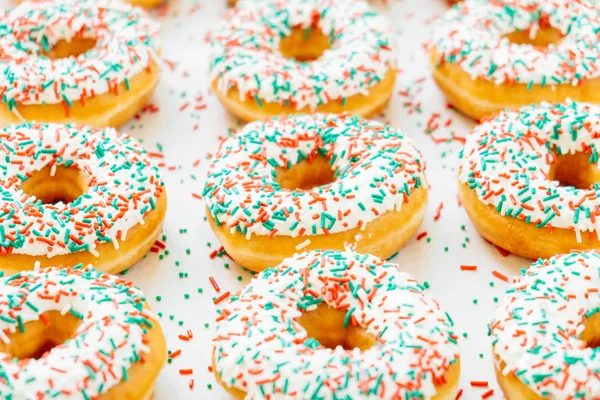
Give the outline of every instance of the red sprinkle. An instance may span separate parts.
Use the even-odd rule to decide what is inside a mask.
[[[224,300],[230,296],[230,292],[228,291],[227,291],[213,301],[215,305],[220,303],[220,302]]]
[[[422,239],[429,234],[427,232],[423,232],[419,234],[416,238],[417,240],[421,240]]]
[[[488,382],[486,381],[471,381],[470,383],[472,387],[488,387]]]
[[[213,277],[211,276],[210,275],[209,280],[210,282],[216,292],[219,293],[220,291],[220,289],[217,283]]]
[[[463,389],[459,389],[456,395],[455,400],[461,399],[459,398],[461,397],[463,393]]]
[[[503,257],[506,257],[510,255],[511,253],[508,251],[498,246],[495,246],[499,252],[500,252]]]
[[[491,389],[490,390],[483,394],[481,396],[482,399],[485,399],[493,395],[495,390]]]
[[[179,371],[180,375],[191,375],[193,373],[193,369],[180,369]]]
[[[434,221],[436,221],[440,218],[441,214],[441,210],[443,209],[443,203],[440,203],[436,211],[436,214],[434,216]]]

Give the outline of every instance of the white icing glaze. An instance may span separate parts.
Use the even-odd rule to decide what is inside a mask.
[[[218,223],[245,234],[290,236],[315,235],[342,232],[358,227],[364,229],[367,223],[392,210],[400,211],[403,203],[411,200],[410,195],[416,188],[426,185],[424,172],[425,166],[420,154],[408,137],[392,127],[354,117],[318,114],[313,116],[300,115],[249,124],[231,137],[222,142],[211,166],[203,194],[208,208]],[[289,168],[304,159],[320,155],[327,157],[336,173],[335,182],[308,190],[282,190],[276,180],[276,167]]]
[[[495,312],[490,325],[495,354],[506,364],[502,374],[515,373],[518,379],[543,398],[554,400],[564,400],[577,398],[588,399],[600,399],[600,349],[588,347],[578,338],[585,326],[585,320],[599,311],[600,254],[593,252],[585,252],[558,256],[545,260],[538,260],[516,280],[507,291],[506,297]]]
[[[4,63],[0,71],[0,92],[3,102],[11,109],[18,104],[38,104],[69,103],[113,91],[114,87],[130,79],[157,61],[158,41],[158,25],[141,9],[119,1],[109,0],[60,0],[56,1],[25,1],[14,8],[3,11],[0,18],[3,22],[0,28],[0,55]],[[61,40],[70,41],[74,38],[96,39],[96,47],[78,56],[52,60],[44,56],[45,51],[50,49]]]
[[[504,112],[478,126],[467,136],[465,146],[460,157],[459,180],[469,185],[483,203],[493,206],[500,214],[520,218],[541,228],[547,225],[557,228],[572,229],[578,232],[593,231],[600,232],[600,202],[597,197],[600,188],[596,185],[586,189],[576,189],[548,179],[548,173],[558,154],[571,154],[582,151],[590,155],[590,162],[597,167],[600,144],[600,107],[585,103],[570,102],[565,104],[553,105],[547,103],[525,107],[517,111]]]
[[[237,7],[229,11],[224,19],[211,35],[211,79],[217,81],[218,90],[225,93],[233,88],[239,91],[241,100],[253,100],[278,103],[290,108],[301,109],[307,106],[314,110],[318,105],[334,101],[345,101],[348,97],[367,93],[369,88],[381,80],[390,69],[395,67],[391,28],[385,18],[364,1],[311,0],[252,0],[238,2]],[[331,47],[319,58],[308,64],[283,57],[279,50],[281,38],[290,35],[292,28],[308,29],[316,27],[331,38]]]
[[[217,335],[214,341],[214,360],[217,372],[226,385],[247,392],[246,399],[328,399],[431,398],[436,392],[436,384],[443,384],[443,377],[450,365],[458,360],[459,352],[453,332],[452,320],[431,297],[424,293],[424,288],[408,274],[399,272],[398,266],[371,256],[351,252],[319,251],[293,256],[276,268],[263,271],[224,308],[218,320]],[[340,346],[334,349],[325,348],[307,334],[297,321],[305,308],[307,313],[321,303],[346,312],[348,324],[357,323],[379,342],[372,348],[362,351],[357,348],[347,351]]]
[[[102,130],[83,126],[25,123],[0,130],[0,247],[4,253],[53,256],[79,251],[89,251],[96,254],[95,247],[104,242],[112,242],[118,247],[117,240],[126,240],[127,231],[138,224],[144,224],[144,217],[154,209],[158,198],[164,190],[158,170],[151,162],[145,151],[135,139],[109,128]],[[22,191],[20,183],[34,172],[53,165],[81,169],[89,179],[87,192],[71,203],[43,204],[33,196],[29,196]]]
[[[600,27],[600,9],[592,2],[584,0],[467,0],[448,11],[437,25],[430,45],[435,47],[441,60],[458,65],[473,78],[479,78],[489,80],[497,84],[512,83],[551,85],[564,84],[577,85],[583,80],[599,77],[598,60],[600,56],[600,43],[597,38],[597,32]],[[531,45],[510,43],[509,39],[504,36],[517,30],[531,30],[531,36],[547,24],[559,30],[564,36],[562,42],[543,48],[537,48]]]
[[[144,301],[143,294],[129,282],[118,277],[98,272],[89,267],[78,266],[72,269],[58,269],[54,268],[25,272],[0,280],[0,329],[2,340],[7,341],[10,334],[27,329],[26,323],[42,319],[41,315],[49,311],[61,311],[72,314],[81,320],[74,337],[60,346],[53,348],[45,357],[21,362],[12,358],[10,354],[0,353],[0,396],[5,399],[16,400],[31,400],[43,398],[62,400],[85,400],[96,397],[127,378],[127,371],[133,363],[140,359],[140,352],[148,353],[150,349],[144,342],[145,330],[152,325],[148,311],[143,309]]]

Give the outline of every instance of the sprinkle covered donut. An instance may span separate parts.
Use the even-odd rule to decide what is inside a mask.
[[[150,97],[158,81],[159,71],[157,54],[159,50],[158,37],[158,25],[141,9],[121,2],[109,0],[92,1],[61,0],[57,1],[27,1],[14,8],[3,11],[1,17],[3,24],[0,30],[0,55],[4,64],[0,72],[0,91],[2,102],[0,106],[0,125],[18,123],[24,120],[42,122],[76,122],[98,127],[119,126],[135,115]]]
[[[431,297],[424,293],[424,287],[408,274],[399,272],[399,266],[371,256],[351,252],[317,251],[294,256],[275,268],[263,271],[221,311],[214,341],[213,361],[216,378],[235,398],[256,400],[274,398],[315,399],[454,399],[459,376],[459,352],[451,318]]]
[[[166,193],[157,168],[153,166],[144,149],[134,139],[111,128],[104,130],[75,125],[25,124],[0,129],[0,270],[11,273],[31,269],[37,266],[74,265],[80,262],[92,264],[97,270],[116,273],[128,268],[144,256],[160,232],[166,211]]]
[[[507,399],[525,399],[529,400],[546,399],[552,400],[583,399],[600,399],[600,378],[598,374],[600,363],[597,346],[600,338],[598,328],[600,321],[598,310],[600,275],[600,253],[591,252],[571,253],[537,261],[514,282],[507,291],[505,299],[496,310],[490,325],[494,353],[496,361],[496,375]]]
[[[449,10],[437,25],[430,46],[430,57],[434,78],[453,106],[467,115],[478,120],[507,108],[515,108],[544,101],[561,102],[570,99],[600,104],[600,70],[597,63],[600,58],[600,43],[597,38],[597,32],[600,27],[600,9],[594,2],[586,0],[468,0]]]
[[[166,344],[160,325],[145,307],[145,299],[142,293],[128,281],[80,265],[69,269],[48,268],[37,271],[28,271],[0,280],[0,394],[5,399],[116,399],[145,400],[151,397],[155,381],[166,358]]]
[[[211,78],[215,92],[227,109],[241,119],[252,121],[283,114],[325,112],[338,113],[347,112],[363,116],[369,116],[380,112],[388,102],[392,92],[396,76],[391,27],[383,17],[366,2],[328,0],[244,0],[238,2],[237,7],[228,11],[224,19],[211,36]]]
[[[555,254],[567,253],[574,249],[600,249],[600,201],[598,197],[600,174],[598,167],[598,149],[600,145],[600,107],[584,103],[571,103],[552,105],[547,103],[502,113],[476,127],[467,137],[465,147],[460,156],[459,169],[459,194],[463,205],[479,232],[487,239],[513,253],[530,258],[548,258]]]
[[[362,252],[388,258],[398,251],[417,230],[424,217],[428,191],[424,173],[425,166],[420,154],[408,137],[391,127],[356,117],[319,114],[313,116],[301,115],[252,123],[222,142],[210,168],[203,194],[206,203],[208,220],[225,249],[240,264],[255,271],[274,266],[295,253],[312,249],[343,249],[349,246]]]

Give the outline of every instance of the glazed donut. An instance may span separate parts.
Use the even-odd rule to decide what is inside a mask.
[[[600,176],[597,150],[600,146],[600,140],[597,133],[600,120],[600,107],[583,103],[570,102],[558,105],[542,104],[523,108],[519,111],[506,111],[476,127],[467,137],[465,147],[460,156],[459,169],[459,193],[462,204],[481,235],[497,245],[515,254],[534,259],[547,258],[573,250],[600,249],[600,201],[596,195]]]
[[[275,266],[297,252],[315,249],[344,249],[349,246],[358,251],[388,258],[404,246],[421,224],[426,210],[428,189],[424,173],[425,166],[420,154],[408,138],[394,128],[356,117],[318,114],[313,116],[299,115],[249,124],[236,134],[222,142],[210,168],[203,194],[207,208],[207,218],[216,235],[229,255],[244,267],[256,271]]]
[[[391,28],[383,16],[365,2],[326,0],[248,0],[238,2],[237,7],[228,11],[224,20],[211,36],[210,76],[214,91],[226,108],[237,117],[247,121],[258,120],[283,114],[325,112],[338,113],[347,112],[362,116],[370,116],[381,112],[389,100],[392,93],[396,74]]]
[[[596,348],[600,342],[600,314],[598,314],[600,254],[592,251],[561,255],[545,260],[538,260],[516,280],[507,291],[505,298],[495,312],[490,324],[496,373],[499,384],[508,400],[531,400],[596,399],[600,398],[600,378],[598,371],[600,364]]]
[[[236,6],[239,0],[227,0],[227,5],[231,7]],[[461,1],[459,0],[447,0],[450,1]],[[248,0],[251,1],[256,1],[254,0]],[[370,0],[365,0],[368,1]],[[385,1],[387,0],[382,0]],[[361,1],[363,0],[359,0]]]
[[[142,7],[142,8],[146,9],[150,9],[158,6],[166,2],[164,1],[166,0],[124,0],[128,3],[134,6]],[[27,0],[30,1],[32,0]]]
[[[166,343],[161,327],[148,309],[144,309],[145,299],[140,290],[121,278],[96,271],[89,267],[78,266],[69,269],[50,268],[37,271],[28,271],[0,280],[0,368],[2,375],[0,382],[0,396],[5,399],[43,399],[58,398],[111,400],[115,399],[149,400],[153,393],[155,381],[166,359]]]
[[[51,1],[25,2],[1,13],[3,28],[0,32],[0,56],[4,64],[0,71],[0,126],[27,121],[67,123],[71,122],[85,124],[97,127],[120,126],[135,115],[150,98],[158,81],[159,71],[157,54],[158,50],[158,25],[141,9],[117,1],[105,0],[91,1],[61,0]]]
[[[452,105],[461,112],[477,120],[508,108],[515,108],[544,101],[562,102],[568,99],[600,103],[600,71],[597,64],[600,53],[600,43],[597,38],[597,32],[600,27],[600,8],[584,0],[496,0],[490,1],[468,0],[449,10],[439,22],[429,47],[433,77]]]
[[[223,309],[217,321],[216,336],[213,343],[213,370],[218,382],[237,399],[297,398],[302,399],[427,399],[442,400],[455,398],[460,372],[459,352],[452,320],[433,298],[424,293],[424,287],[408,274],[399,272],[399,266],[371,256],[351,252],[317,251],[294,256],[275,268],[262,272]]]
[[[166,195],[160,175],[141,146],[133,138],[118,133],[113,129],[100,130],[82,126],[27,123],[0,129],[0,255],[0,271],[11,274],[41,266],[90,264],[100,271],[116,273],[130,267],[144,256],[160,233],[166,210]]]
[[[132,5],[148,9],[153,8],[163,3],[165,0],[123,0],[123,1]],[[14,0],[16,3],[20,3],[24,1],[34,2],[45,1],[55,1],[53,0]],[[231,5],[235,5],[235,0],[228,0]]]

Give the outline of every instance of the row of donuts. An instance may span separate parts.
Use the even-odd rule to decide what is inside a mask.
[[[416,199],[415,192],[425,197],[426,181],[421,178],[424,167],[420,158],[413,158],[418,152],[403,135],[389,128],[382,128],[380,125],[350,117],[340,120],[339,117],[323,116],[315,117],[317,125],[322,117],[331,126],[320,127],[315,124],[310,118],[305,118],[304,124],[313,124],[312,128],[321,134],[312,137],[299,132],[297,138],[287,141],[288,136],[296,135],[293,128],[281,134],[277,131],[264,130],[272,134],[264,139],[275,144],[265,152],[250,153],[242,147],[240,152],[235,142],[220,146],[223,157],[231,155],[229,160],[235,162],[239,156],[248,156],[252,161],[241,165],[234,170],[240,177],[242,173],[250,173],[251,179],[236,187],[238,176],[227,176],[233,172],[225,171],[215,176],[212,171],[204,193],[209,200],[206,201],[211,215],[214,217],[214,226],[223,226],[223,220],[229,229],[224,232],[232,234],[240,233],[251,238],[234,239],[245,245],[261,233],[268,231],[272,238],[279,238],[278,232],[300,232],[302,228],[314,235],[329,237],[329,233],[347,232],[355,229],[355,235],[349,236],[348,243],[352,240],[365,243],[365,250],[368,243],[374,252],[389,242],[391,247],[402,245],[393,240],[386,240],[385,236],[379,240],[363,241],[361,236],[366,236],[361,227],[367,224],[365,209],[375,216],[378,210],[390,210],[390,205],[398,207],[397,221],[406,231],[404,234],[389,235],[400,242],[406,242],[413,232],[410,228],[412,223],[417,226],[422,218],[423,203],[415,201],[413,205],[419,205],[413,212],[406,211],[411,202],[405,203],[407,199]],[[88,267],[77,266],[68,270],[49,270],[21,273],[5,279],[5,286],[9,288],[2,304],[3,344],[9,346],[2,361],[7,363],[3,365],[11,374],[2,381],[7,384],[1,387],[2,394],[24,393],[24,397],[28,398],[39,392],[54,396],[62,393],[79,393],[82,397],[92,396],[121,386],[121,390],[129,390],[128,387],[139,384],[138,398],[146,398],[150,391],[158,370],[164,361],[164,339],[162,339],[163,351],[159,338],[154,346],[150,337],[161,331],[149,312],[143,309],[144,301],[139,291],[121,279],[90,270]],[[373,331],[378,342],[388,343],[393,346],[397,337],[403,348],[419,348],[441,337],[434,335],[437,328],[430,325],[433,322],[428,318],[420,322],[421,318],[415,316],[424,311],[423,308],[414,313],[405,312],[416,300],[425,301],[436,311],[438,307],[429,298],[413,295],[415,282],[407,276],[396,277],[395,267],[388,273],[395,278],[384,280],[387,274],[378,276],[376,272],[378,265],[388,265],[369,256],[358,256],[354,254],[340,254],[335,252],[317,253],[320,260],[318,264],[309,261],[308,268],[302,269],[293,261],[284,261],[284,268],[277,275],[270,269],[259,276],[266,279],[271,273],[273,280],[266,283],[269,285],[280,280],[280,275],[287,277],[290,273],[297,278],[293,283],[301,285],[297,294],[303,294],[300,298],[289,297],[289,315],[296,316],[292,320],[281,310],[283,292],[285,296],[292,296],[291,282],[284,286],[274,286],[287,289],[272,292],[274,301],[266,301],[261,310],[275,310],[267,319],[278,323],[262,324],[258,331],[262,334],[270,332],[267,336],[256,336],[256,338],[264,338],[264,341],[243,342],[246,346],[239,346],[240,334],[250,332],[249,323],[253,327],[257,326],[258,318],[264,318],[264,316],[252,313],[250,316],[235,309],[238,299],[252,302],[259,297],[249,288],[247,297],[236,298],[232,304],[233,311],[224,310],[222,321],[242,321],[245,325],[232,325],[234,332],[229,332],[228,338],[237,338],[227,344],[234,349],[253,349],[257,366],[264,359],[265,365],[271,365],[276,369],[259,372],[264,379],[251,381],[247,378],[240,378],[239,371],[248,365],[244,362],[237,363],[237,358],[230,355],[234,353],[226,344],[221,344],[215,364],[220,373],[216,377],[227,386],[243,391],[252,390],[256,397],[267,394],[285,393],[293,397],[300,394],[300,389],[304,394],[310,388],[314,389],[309,395],[321,396],[320,390],[348,390],[347,393],[365,395],[371,393],[383,397],[390,394],[385,388],[394,388],[399,394],[423,390],[426,397],[428,393],[432,396],[435,390],[443,390],[434,383],[443,377],[451,381],[449,374],[444,375],[450,367],[457,364],[456,348],[446,347],[442,357],[435,354],[435,348],[426,346],[426,351],[421,353],[423,369],[415,371],[423,374],[413,379],[415,375],[413,369],[402,375],[396,382],[394,373],[374,374],[375,378],[360,382],[358,379],[343,379],[346,377],[359,378],[355,372],[347,371],[348,374],[332,374],[335,371],[323,371],[323,374],[317,375],[312,367],[306,365],[312,361],[306,359],[309,350],[322,351],[316,359],[327,364],[331,358],[325,358],[328,353],[314,341],[301,340],[301,336],[290,341],[281,341],[282,344],[290,344],[289,349],[304,355],[304,376],[322,377],[313,386],[298,386],[296,382],[304,382],[298,379],[294,372],[300,370],[293,364],[283,368],[281,363],[273,364],[273,354],[285,353],[285,349],[269,348],[265,353],[256,355],[256,349],[264,343],[272,343],[272,334],[279,334],[282,327],[279,322],[284,322],[290,334],[296,329],[303,335],[314,325],[322,323],[322,318],[313,323],[305,322],[299,330],[296,321],[299,309],[311,310],[321,302],[331,305],[335,303],[336,309],[344,310],[344,326],[372,326],[366,335],[360,329],[349,329],[346,332],[349,337],[329,339],[332,343],[343,343],[346,341],[350,347],[361,347],[364,342],[365,350],[369,343],[372,343]],[[156,175],[143,150],[135,148],[136,144],[129,138],[114,133],[111,129],[104,131],[89,129],[90,138],[79,132],[80,129],[69,126],[27,124],[11,128],[3,149],[9,156],[26,158],[10,165],[5,180],[10,183],[9,188],[17,192],[12,198],[24,201],[27,211],[20,215],[8,208],[5,211],[3,222],[7,220],[6,227],[12,229],[4,236],[7,252],[16,260],[24,259],[17,256],[24,254],[34,256],[34,261],[26,260],[30,268],[38,262],[57,261],[59,254],[72,255],[74,252],[78,258],[88,252],[97,258],[91,260],[98,260],[104,258],[94,254],[103,244],[110,244],[104,248],[119,247],[119,253],[125,237],[131,238],[131,226],[139,227],[140,216],[144,217],[154,210],[163,192],[162,182]],[[269,181],[266,178],[287,180],[290,187],[298,187],[296,179],[306,179],[305,173],[282,177],[293,163],[300,163],[305,159],[319,163],[319,154],[327,157],[340,172],[349,187],[338,185],[331,198],[333,204],[340,202],[340,199],[350,199],[353,205],[358,189],[370,188],[366,194],[358,198],[365,201],[356,201],[356,209],[342,209],[341,206],[334,207],[334,213],[319,209],[311,215],[313,224],[305,224],[306,219],[298,217],[305,215],[295,213],[294,210],[305,205],[305,210],[315,210],[322,207],[327,198],[322,185],[316,191],[319,192],[290,198],[279,198],[273,189],[284,187],[284,183]],[[43,321],[38,325],[52,338],[51,330],[45,326],[55,327],[58,323],[53,319],[58,314],[72,315],[79,324],[76,328],[79,334],[65,348],[63,353],[52,352],[52,356],[29,361],[25,366],[12,360],[11,354],[20,354],[26,358],[36,354],[17,353],[24,343],[38,343],[36,340],[46,337],[44,334],[29,334],[37,331],[34,328],[36,321]],[[22,92],[17,91],[24,86],[12,83],[5,91],[10,93],[11,88],[17,88],[12,98],[9,94],[5,103],[14,107],[9,111],[24,118],[31,118],[31,115],[23,111],[29,98],[25,94],[33,92],[33,98],[42,98],[41,93],[46,93],[47,99],[42,102],[47,104],[60,104],[62,113],[74,113],[64,117],[70,120],[79,121],[76,105],[81,103],[81,107],[88,107],[91,103],[84,100],[71,107],[68,89],[73,89],[64,76],[53,82],[59,82],[51,89],[59,92],[51,93],[44,84],[51,81],[42,76],[34,86],[25,86]],[[52,171],[46,175],[60,179],[74,179],[70,176],[62,176],[62,169],[54,166],[75,167],[83,169],[91,175],[91,181],[81,186],[85,188],[93,187],[98,196],[104,200],[97,204],[90,201],[90,204],[81,205],[79,198],[88,199],[89,197],[70,194],[56,194],[43,187],[40,189],[38,185],[25,190],[21,181],[31,183],[35,180],[34,173],[49,168]],[[263,191],[273,194],[256,205],[264,212],[252,216],[255,208],[248,206],[248,200],[239,197],[239,210],[233,211],[234,217],[229,220],[226,203],[218,203],[225,194],[250,195],[244,191]],[[139,176],[135,183],[145,182],[152,186],[139,190],[144,193],[117,193],[127,186],[132,189],[129,183],[130,177],[123,176],[124,182],[114,177],[124,163],[126,170],[151,171],[150,176]],[[384,306],[392,306],[391,313],[395,307],[401,315],[406,315],[416,332],[404,333],[399,325],[397,330],[388,323],[387,317],[374,314],[375,309],[388,310]],[[82,78],[81,81],[73,80],[79,99],[86,99],[88,94],[94,99],[97,93],[95,85],[103,81],[96,78]],[[376,293],[395,290],[395,279],[403,282],[399,285],[408,296],[403,304],[385,301],[381,294]],[[108,79],[106,93],[115,94],[118,91],[128,94],[133,86],[127,76],[121,81]],[[568,381],[569,375],[561,382],[566,393],[580,392],[585,395],[585,387],[582,389],[580,375]],[[345,90],[351,87],[355,90],[368,82],[378,82],[372,77],[367,79],[369,74],[360,75],[365,66],[357,65],[358,77],[353,85],[341,88]],[[39,36],[40,48],[33,52],[42,54],[60,45],[60,40],[55,38],[44,45],[43,42],[50,39]],[[48,194],[49,198],[66,200],[64,203],[70,203],[63,212],[46,204],[46,201],[40,200]],[[357,359],[354,365],[379,366],[380,358],[373,360],[368,358],[375,355],[373,350],[362,355],[368,359]],[[294,250],[291,254],[309,248],[314,238],[292,243],[287,247]],[[144,372],[147,380],[130,379],[139,366],[150,366],[156,372]],[[366,135],[357,135],[356,128],[350,136],[342,130],[335,130],[337,122],[352,131],[352,126],[365,127]],[[574,256],[565,260],[565,266],[574,262],[584,266],[580,272],[587,270],[586,256]],[[583,369],[580,366],[589,360],[579,361],[579,357],[569,364],[583,374],[594,370]],[[322,91],[307,89],[306,100],[320,103],[316,94]],[[411,357],[401,358],[394,366],[401,369],[413,365],[407,363]],[[548,363],[548,366],[539,370],[546,374],[560,370],[556,368],[556,364]],[[360,257],[361,263],[353,271],[345,275],[341,270],[354,268],[353,259]],[[320,342],[327,343],[327,339],[319,336],[321,328],[303,338],[318,337]],[[398,173],[402,186],[396,186],[396,181],[390,181],[388,174]],[[76,147],[66,152],[69,139],[73,146],[79,146],[83,136],[83,142],[90,144],[83,146],[85,150]],[[363,152],[375,159],[370,164],[361,162]],[[248,95],[257,103],[269,108],[267,100],[263,103],[260,97]],[[389,358],[393,355],[390,349],[398,350],[396,347],[386,347],[382,354]],[[351,38],[353,45],[363,32],[358,28]],[[241,136],[242,145],[253,146],[252,139]],[[225,363],[235,374],[224,374],[220,368]],[[449,330],[445,330],[442,339],[456,340]],[[85,357],[73,357],[72,354],[81,355],[79,346],[88,349]],[[39,16],[25,5],[20,9],[25,10],[29,18],[31,15]],[[43,191],[36,194],[25,196],[22,194],[29,189]],[[345,292],[349,302],[352,297],[352,308],[341,300]],[[113,140],[129,142],[123,148],[116,146]],[[132,225],[123,227],[115,222],[120,218]],[[523,378],[535,383],[541,378],[527,375]],[[310,273],[311,269],[317,269],[316,274],[329,279],[319,279]],[[375,273],[376,279],[367,284],[366,277]],[[313,177],[319,185],[322,178],[322,172]],[[280,261],[279,257],[268,261],[270,267]],[[340,88],[332,88],[331,92],[325,91],[325,99]],[[65,259],[64,265],[73,265],[74,258]],[[85,26],[82,21],[77,29],[69,30],[71,32],[82,32],[81,26]],[[104,176],[96,176],[96,169],[105,170]],[[157,362],[148,363],[148,356],[156,356]],[[78,84],[89,79],[94,85],[84,84],[82,88]],[[357,10],[366,10],[365,5],[356,3]],[[360,278],[364,275],[356,271],[368,272],[363,284]],[[118,188],[113,193],[105,187],[113,185]],[[360,313],[366,303],[371,312]],[[419,341],[404,345],[408,339],[416,338]],[[115,82],[120,82],[125,86],[115,90]],[[286,152],[277,150],[279,144],[284,144]],[[241,83],[231,84],[222,87],[241,87]],[[234,257],[239,257],[243,265],[245,263],[242,252]],[[550,376],[542,384],[552,386]],[[370,47],[367,53],[377,59],[380,55],[371,53]],[[388,227],[377,230],[368,237],[370,238]],[[441,320],[451,322],[450,317],[440,316]],[[216,186],[209,186],[211,179],[217,180]],[[571,104],[563,106],[566,109],[579,107]],[[575,316],[581,316],[580,308],[572,308],[577,311]],[[372,317],[380,323],[368,324]],[[152,234],[142,233],[140,237],[152,237]],[[117,160],[103,160],[106,157],[117,157]],[[118,258],[135,261],[120,254]],[[526,197],[518,197],[527,206]],[[305,184],[309,186],[315,183],[308,179]],[[115,209],[115,212],[105,209],[109,205]],[[86,168],[84,160],[90,160],[90,165]],[[289,364],[288,356],[280,360]],[[28,73],[35,65],[29,65],[26,70]],[[132,56],[132,63],[138,60],[137,56]],[[324,244],[319,245],[321,248],[332,248]],[[64,5],[61,13],[70,9]],[[237,215],[238,211],[243,212],[247,216]],[[28,339],[20,343],[18,337]],[[69,197],[76,197],[74,202],[69,201]],[[59,330],[56,338],[65,332]],[[558,352],[557,361],[564,352]],[[99,69],[91,64],[90,70]],[[370,13],[359,14],[367,18]],[[432,362],[436,369],[431,373]],[[379,286],[383,280],[388,285]],[[112,367],[114,364],[122,367],[121,369]],[[560,215],[561,205],[556,206]],[[569,306],[580,304],[572,301]],[[375,174],[370,174],[371,171],[378,168]],[[40,227],[33,228],[34,224],[41,224]],[[335,268],[326,268],[325,266],[335,265]],[[91,304],[94,312],[88,312]],[[573,332],[562,328],[561,332]],[[574,293],[576,299],[580,288]],[[25,290],[32,296],[21,293]],[[502,212],[508,210],[498,206]],[[28,254],[24,249],[35,252]],[[119,70],[113,62],[113,69]],[[100,139],[109,136],[111,140]],[[250,252],[246,252],[250,258],[253,258]],[[537,338],[530,339],[537,344]],[[341,385],[347,384],[346,388],[340,388]],[[369,182],[361,182],[368,177]],[[265,289],[259,290],[263,296]],[[571,323],[566,319],[565,326]],[[297,275],[303,270],[301,278]],[[341,372],[345,361],[338,371]],[[271,175],[262,175],[268,171]],[[72,223],[65,226],[60,223]],[[231,247],[235,253],[235,244]],[[318,267],[325,270],[320,273]],[[538,320],[533,326],[539,326]],[[227,332],[227,326],[221,330]],[[286,104],[282,97],[281,104]],[[374,289],[384,287],[386,290]],[[452,371],[459,369],[453,366]],[[387,44],[382,45],[384,51]],[[333,185],[337,185],[338,177]],[[259,335],[255,329],[251,331]],[[332,328],[332,332],[340,331]],[[68,331],[69,325],[63,330]],[[106,119],[101,120],[106,125]],[[333,144],[343,144],[335,147]],[[256,250],[254,245],[250,250]],[[259,255],[259,260],[265,256]],[[589,262],[592,268],[596,266]],[[128,331],[133,328],[133,334]],[[122,102],[128,103],[121,97]],[[493,163],[493,156],[489,162]],[[591,276],[588,272],[584,276]],[[62,342],[60,339],[51,339]],[[134,210],[130,215],[128,211]],[[35,220],[29,221],[27,217]],[[295,93],[299,88],[294,88]],[[537,328],[532,328],[537,333]],[[330,377],[326,382],[325,377]],[[571,346],[571,342],[565,344]]]
[[[0,397],[4,399],[150,399],[158,375],[167,358],[165,338],[157,318],[149,309],[144,295],[133,283],[110,273],[118,273],[132,266],[145,255],[160,234],[166,211],[166,191],[158,169],[138,141],[107,126],[119,126],[135,115],[150,98],[159,76],[158,24],[139,8],[116,1],[60,1],[25,2],[1,13],[0,50],[3,65],[0,75],[0,125],[7,126],[0,131],[0,271],[3,276],[0,283]]]
[[[248,121],[290,113],[347,112],[366,117],[378,114],[389,101],[395,81],[396,59],[392,31],[384,16],[378,13],[365,1],[350,2],[329,0],[314,6],[270,0],[241,0],[224,18],[211,35],[210,78],[215,93],[232,113]],[[26,2],[2,13],[7,26],[0,37],[0,48],[8,66],[0,74],[0,92],[2,96],[0,123],[6,125],[23,121],[84,123],[96,127],[119,126],[136,114],[150,97],[158,81],[160,44],[158,38],[158,25],[140,8],[109,0],[99,3],[85,1],[75,6],[72,0]],[[597,6],[584,0],[551,2],[520,0],[516,1],[466,1],[450,9],[437,24],[429,48],[434,78],[453,106],[476,120],[507,108],[515,108],[544,101],[563,102],[569,99],[598,104],[595,87],[600,49],[595,33],[600,24]],[[274,20],[273,25],[263,24],[263,20]],[[339,32],[329,38],[324,32]]]
[[[211,227],[229,254],[248,269],[264,271],[222,310],[214,346],[213,366],[217,380],[237,398],[267,398],[281,394],[294,398],[456,398],[460,360],[452,320],[412,277],[397,271],[402,268],[363,252],[386,258],[394,255],[416,230],[423,217],[427,195],[424,162],[411,140],[393,128],[355,117],[318,114],[314,116],[291,116],[250,124],[222,143],[210,170],[204,192]],[[466,1],[443,16],[429,48],[435,80],[456,108],[475,119],[512,107],[518,109],[487,118],[468,135],[459,161],[459,192],[462,204],[482,236],[518,255],[551,259],[537,261],[514,282],[489,324],[498,381],[507,399],[559,399],[600,397],[596,357],[599,265],[596,233],[598,174],[596,145],[600,107],[568,100],[595,100],[587,82],[595,76],[597,39],[590,30],[598,27],[598,8],[587,2]],[[235,104],[219,95],[231,112],[252,121],[258,105],[263,117],[271,115],[273,103],[294,105],[275,110],[277,115],[291,112],[312,99],[314,109],[328,109],[329,92],[349,103],[369,99],[370,93],[358,95],[350,89],[364,86],[334,78],[353,70],[311,63],[311,67],[340,83],[338,87],[325,86],[298,73],[282,91],[247,81],[248,66],[259,62],[268,76],[288,63],[269,53],[288,44],[276,40],[293,26],[307,28],[336,26],[335,12],[300,22],[264,27],[269,50],[260,55],[244,52],[265,38],[257,20],[277,20],[282,14],[303,15],[292,3],[258,2],[246,6],[242,0],[217,38],[228,44],[235,37],[234,50],[217,60],[217,89],[234,88]],[[369,63],[377,78],[374,88],[385,81],[385,68]],[[334,38],[331,45],[342,54],[343,39]]]

